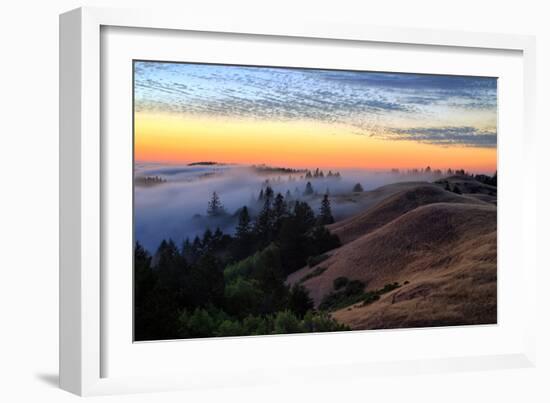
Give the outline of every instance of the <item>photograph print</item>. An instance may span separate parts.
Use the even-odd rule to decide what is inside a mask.
[[[493,324],[497,324],[497,78],[483,77],[256,66],[224,65],[134,60],[133,64],[134,186],[133,226],[134,341],[141,341]]]

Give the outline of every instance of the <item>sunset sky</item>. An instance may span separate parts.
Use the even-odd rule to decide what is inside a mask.
[[[371,169],[410,168],[430,166],[434,168],[464,168],[472,171],[491,172],[496,170],[497,82],[495,78],[468,77],[283,68],[253,67],[151,62],[135,62],[135,161],[181,164],[196,161],[273,165],[290,167],[365,168]]]

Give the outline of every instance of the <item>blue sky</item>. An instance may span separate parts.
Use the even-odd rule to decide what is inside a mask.
[[[181,116],[196,116],[250,120],[283,121],[301,120],[333,125],[336,133],[340,127],[360,136],[370,136],[399,141],[411,141],[441,145],[447,147],[455,145],[474,147],[496,147],[497,107],[497,80],[493,78],[324,70],[150,62],[135,62],[135,113],[170,114]]]

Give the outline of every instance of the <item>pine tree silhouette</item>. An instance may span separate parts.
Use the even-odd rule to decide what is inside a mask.
[[[330,200],[329,201],[328,193],[326,193],[323,198],[321,205],[319,219],[319,223],[322,225],[326,225],[334,223],[334,219],[332,215]]]
[[[288,210],[287,204],[285,201],[283,196],[279,193],[277,193],[273,205],[273,211],[274,219],[277,220],[281,219],[287,214]]]
[[[250,233],[251,229],[251,221],[247,206],[243,206],[239,214],[239,220],[236,229],[235,234],[238,239],[243,239],[247,237]]]
[[[307,182],[306,187],[304,193],[304,195],[312,195],[314,192],[311,182]]]
[[[273,212],[271,208],[271,200],[266,198],[264,205],[255,222],[254,229],[255,235],[262,245],[263,247],[267,246],[272,239],[273,233]]]
[[[214,191],[212,195],[211,199],[208,204],[207,214],[210,216],[218,216],[223,215],[225,214],[225,210],[216,191]]]
[[[267,186],[265,190],[264,196],[265,200],[271,203],[272,199],[273,199],[274,193],[273,189],[269,186]]]

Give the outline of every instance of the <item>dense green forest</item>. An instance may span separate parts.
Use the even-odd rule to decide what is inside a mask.
[[[318,215],[306,202],[290,200],[268,186],[260,195],[261,210],[253,218],[246,205],[238,210],[238,224],[233,234],[223,233],[219,228],[213,231],[209,229],[192,240],[186,239],[181,246],[170,240],[163,240],[153,256],[137,242],[135,246],[134,267],[135,341],[225,336],[255,335],[346,330],[350,328],[336,322],[327,312],[316,310],[307,290],[300,283],[290,287],[284,281],[289,274],[322,257],[325,252],[340,246],[340,240],[323,226],[334,222],[328,194],[324,195]],[[214,192],[207,208],[207,214],[214,217],[227,214],[218,195]]]

